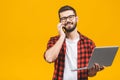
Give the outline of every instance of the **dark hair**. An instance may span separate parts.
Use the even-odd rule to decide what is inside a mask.
[[[75,13],[75,17],[77,15],[76,12],[76,11],[73,7],[66,5],[62,7],[61,7],[58,12],[59,17],[60,19],[60,13],[64,11],[71,10]]]

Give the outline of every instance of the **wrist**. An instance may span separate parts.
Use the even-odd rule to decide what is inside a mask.
[[[60,38],[61,39],[65,39],[66,36],[65,35],[61,35]]]

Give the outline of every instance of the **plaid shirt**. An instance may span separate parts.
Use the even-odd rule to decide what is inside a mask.
[[[95,45],[92,40],[91,40],[83,35],[79,33],[80,35],[80,40],[78,42],[78,47],[77,51],[78,49],[77,63],[77,67],[79,68],[84,67],[88,65],[89,58],[91,57],[91,54],[95,46]],[[66,45],[65,41],[64,41],[61,49],[59,53],[58,57],[54,62],[54,70],[53,79],[51,80],[63,80],[64,67],[65,61],[66,47]],[[88,70],[78,70],[77,72],[78,80],[88,80]],[[59,38],[59,36],[54,36],[56,37],[51,37],[48,43],[47,48],[48,49],[54,45]]]

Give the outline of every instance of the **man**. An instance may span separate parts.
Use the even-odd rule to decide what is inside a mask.
[[[80,70],[76,71],[72,70],[75,69],[87,66],[88,64],[89,59],[91,56],[91,54],[95,46],[94,42],[90,39],[86,37],[79,32],[77,30],[77,26],[78,18],[75,9],[70,6],[67,6],[67,5],[60,8],[58,13],[60,21],[60,23],[58,25],[58,29],[59,35],[54,37],[51,37],[48,43],[46,53],[45,51],[44,57],[47,62],[54,62],[54,71],[53,80],[88,80],[88,76],[91,77],[96,75],[96,73],[104,68],[103,66],[101,67],[100,68],[99,64],[95,63],[91,69],[87,70]]]

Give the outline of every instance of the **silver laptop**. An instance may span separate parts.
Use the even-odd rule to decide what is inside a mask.
[[[73,71],[87,69],[89,69],[95,64],[93,63],[97,63],[101,66],[107,66],[105,67],[110,66],[111,66],[117,52],[119,47],[117,46],[107,46],[103,47],[95,47],[91,57],[89,61],[88,66],[82,68],[74,69],[73,70]]]

